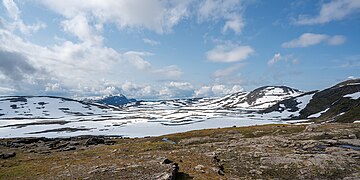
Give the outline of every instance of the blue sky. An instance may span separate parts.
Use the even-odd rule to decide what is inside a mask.
[[[286,85],[306,91],[325,88],[345,79],[360,77],[360,0],[327,0],[319,1],[305,0],[292,2],[287,0],[268,1],[254,0],[130,0],[26,0],[22,1],[12,0],[3,0],[0,7],[0,95],[52,95],[76,97],[93,96],[121,93],[139,99],[158,99],[215,96],[220,96],[239,91],[249,91],[262,85]]]

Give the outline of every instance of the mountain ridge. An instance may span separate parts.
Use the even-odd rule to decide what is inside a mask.
[[[296,107],[301,103],[297,100],[300,96],[288,99],[289,100],[280,101],[273,106],[262,111],[261,113],[268,114],[279,112],[284,114],[288,113],[288,116],[282,116],[286,119],[312,119],[316,121],[323,122],[353,122],[360,119],[360,99],[356,98],[346,97],[349,95],[360,92],[360,79],[354,79],[341,82],[331,87],[322,90],[307,92],[301,96],[313,94],[306,106],[301,109]]]

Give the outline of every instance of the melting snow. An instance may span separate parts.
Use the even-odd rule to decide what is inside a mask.
[[[360,98],[360,92],[356,92],[354,93],[345,95],[344,97],[348,97],[352,99],[356,100]]]
[[[328,108],[323,111],[316,113],[317,114],[313,114],[311,115],[307,117],[309,118],[317,118],[321,116],[323,114],[329,110],[329,108]]]
[[[245,126],[278,123],[287,123],[276,118],[270,118],[253,113],[253,109],[267,107],[288,96],[273,96],[269,95],[262,98],[263,104],[258,104],[254,106],[250,106],[244,99],[248,93],[237,93],[223,98],[211,99],[201,99],[197,101],[177,100],[173,101],[143,102],[138,106],[130,106],[121,108],[114,108],[92,104],[85,104],[81,102],[62,98],[42,97],[26,97],[26,100],[13,102],[9,99],[17,97],[0,97],[0,137],[27,137],[34,136],[57,137],[85,135],[110,135],[136,137],[150,136],[154,136],[199,129],[238,126]],[[33,134],[42,131],[67,128],[79,129],[79,131],[71,132],[64,131]],[[275,93],[281,93],[280,88],[272,90]]]

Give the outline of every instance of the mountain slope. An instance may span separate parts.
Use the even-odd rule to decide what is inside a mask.
[[[134,99],[129,99],[123,95],[121,94],[117,95],[112,95],[106,96],[100,99],[94,101],[94,102],[107,105],[120,106],[127,104],[127,103],[136,102],[136,100]]]
[[[256,110],[260,110],[268,108],[272,106],[278,102],[286,99],[300,95],[302,92],[296,89],[284,86],[264,86],[254,90],[249,93],[243,92],[239,92],[232,94],[226,96],[221,98],[215,99],[193,105],[196,107],[214,108],[223,109],[243,109]]]
[[[15,118],[22,118],[26,119],[35,118],[59,118],[73,116],[84,116],[98,114],[103,114],[107,111],[103,109],[104,107],[97,105],[86,103],[79,101],[67,98],[47,96],[7,96],[5,97],[0,97],[0,119]]]
[[[136,99],[129,99],[125,96],[121,94],[117,94],[115,95],[109,95],[101,97],[89,97],[82,99],[81,100],[81,101],[89,103],[96,103],[105,105],[118,106],[122,106],[127,104],[130,103],[136,102]]]
[[[306,118],[311,117],[318,118],[315,116],[311,116],[317,113],[322,112],[318,119],[320,121],[331,120],[337,122],[352,122],[360,119],[360,101],[359,97],[356,97],[356,93],[360,93],[360,79],[355,79],[342,82],[332,87],[319,92],[315,94],[310,102],[300,113],[299,118]]]
[[[354,79],[342,82],[325,90],[309,92],[299,96],[278,102],[273,106],[268,108],[261,112],[265,114],[268,117],[276,117],[284,119],[313,119],[316,121],[353,122],[360,119],[360,79]]]

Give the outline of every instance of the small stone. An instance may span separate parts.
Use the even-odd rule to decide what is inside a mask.
[[[86,146],[91,145],[105,144],[105,140],[103,138],[95,137],[91,137],[93,138],[88,138],[90,139],[86,140],[85,144]]]
[[[76,147],[72,146],[68,146],[70,147],[66,147],[61,150],[63,151],[69,151],[76,150]]]
[[[174,162],[172,161],[167,158],[166,158],[162,160],[161,163],[162,164],[170,164]]]
[[[11,158],[16,156],[16,153],[14,152],[10,152],[12,153],[1,153],[0,155],[0,159],[6,159]]]
[[[224,169],[223,165],[221,165],[217,167],[214,167],[211,169],[220,175],[224,175],[225,173],[224,174]]]
[[[357,136],[355,134],[351,134],[347,136],[352,139],[357,139]]]
[[[219,160],[218,156],[214,155],[213,158],[214,161],[216,162],[220,162],[220,158]]]
[[[203,165],[198,165],[196,166],[195,166],[194,170],[195,168],[195,170],[200,172],[205,173],[204,167],[205,168]]]
[[[156,177],[157,180],[167,180],[172,179],[172,178],[171,174],[165,173],[163,173],[157,176]]]
[[[249,173],[253,175],[260,175],[263,173],[261,171],[253,169],[254,170],[250,170]]]

